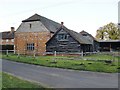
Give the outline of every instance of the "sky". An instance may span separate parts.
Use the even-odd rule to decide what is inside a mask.
[[[36,13],[40,15],[50,19],[59,23],[64,22],[64,25],[68,28],[77,32],[84,30],[93,35],[94,37],[96,34],[96,30],[105,25],[111,22],[118,24],[118,4],[119,0],[0,0],[0,12],[1,10],[0,19],[0,32],[5,31],[9,31],[10,29],[10,27],[15,27],[16,30],[22,22],[22,20],[26,19]]]

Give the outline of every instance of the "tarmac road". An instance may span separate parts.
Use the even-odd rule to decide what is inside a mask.
[[[5,72],[7,72],[19,77],[32,81],[34,81],[40,83],[41,85],[53,88],[118,88],[118,74],[116,73],[112,74],[108,73],[103,73],[95,72],[83,71],[71,70],[65,69],[53,68],[40,66],[27,64],[15,62],[6,60],[2,60],[2,70]]]

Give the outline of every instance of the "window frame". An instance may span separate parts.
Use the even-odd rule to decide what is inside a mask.
[[[27,43],[26,48],[28,51],[32,51],[35,50],[35,44],[33,43]]]
[[[58,34],[57,36],[57,40],[60,41],[68,41],[68,35],[66,34]]]

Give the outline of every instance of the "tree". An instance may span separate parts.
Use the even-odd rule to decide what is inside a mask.
[[[104,34],[105,30],[104,32],[103,27],[100,27],[97,31],[96,38],[99,39],[103,40],[105,36],[105,32]]]
[[[115,40],[120,39],[120,30],[119,30],[117,25],[111,22],[111,23],[108,24],[102,27],[101,27],[97,30],[96,37],[97,39],[106,40]]]

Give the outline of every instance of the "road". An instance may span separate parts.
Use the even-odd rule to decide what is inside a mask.
[[[38,82],[44,86],[55,88],[117,88],[118,86],[118,74],[116,73],[112,74],[106,73],[101,73],[85,71],[79,71],[63,69],[54,68],[39,66],[27,64],[20,63],[4,60],[2,60],[2,69],[5,73],[6,72],[10,73],[14,75],[22,78],[25,79]]]

